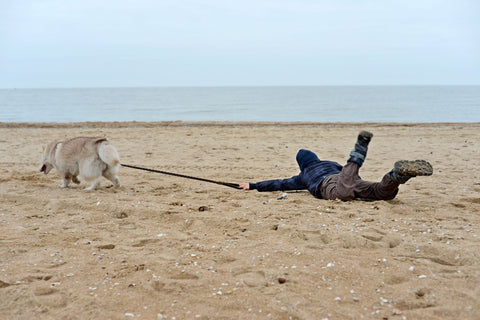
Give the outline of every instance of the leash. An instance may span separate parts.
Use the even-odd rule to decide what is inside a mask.
[[[185,178],[207,182],[222,185],[236,189],[241,189],[239,185],[240,184],[225,182],[217,181],[201,178],[186,175],[169,172],[140,167],[131,165],[123,164],[121,164],[121,166],[141,170],[158,173],[175,176]]]

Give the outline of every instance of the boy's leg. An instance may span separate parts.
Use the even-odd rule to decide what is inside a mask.
[[[351,153],[346,165],[342,169],[341,173],[327,177],[321,185],[320,188],[322,198],[331,200],[338,199],[345,201],[353,200],[356,196],[355,189],[356,191],[356,186],[361,180],[358,174],[359,170],[365,159],[368,149],[368,145],[373,135],[373,134],[367,131],[361,131],[357,138],[354,149]]]
[[[385,174],[380,182],[371,182],[359,179],[356,183],[355,188],[355,194],[357,198],[367,199],[372,200],[389,200],[394,199],[398,192],[398,183],[392,180],[390,173]]]
[[[354,147],[354,149],[350,154],[350,158],[349,156],[348,162],[353,162],[357,163],[360,167],[362,166],[367,154],[368,146],[372,137],[373,137],[373,134],[367,131],[361,131],[357,137],[357,141]]]
[[[320,186],[321,196],[325,199],[339,199],[345,201],[351,200],[355,198],[361,198],[375,200],[391,200],[397,195],[399,184],[402,184],[412,177],[419,176],[427,176],[433,174],[433,168],[429,162],[422,160],[409,161],[405,160],[397,161],[392,171],[384,175],[380,182],[371,182],[362,180],[357,174],[364,161],[367,153],[369,143],[373,135],[369,132],[365,131],[360,131],[354,150],[351,153],[347,163],[343,168],[341,173],[327,177]]]
[[[374,200],[390,200],[394,198],[398,192],[398,184],[390,178],[390,173],[386,174],[380,182],[371,182],[363,180],[358,176],[359,165],[354,162],[348,162],[343,168],[341,173],[327,177],[320,187],[320,190],[322,198],[328,200],[333,200],[338,199],[343,201],[347,201],[359,198]]]
[[[360,166],[357,162],[348,162],[342,169],[341,173],[338,174],[338,178],[336,186],[335,198],[343,201],[347,201],[352,200],[356,197],[355,190],[359,180],[360,180],[358,173]]]
[[[376,200],[391,200],[398,194],[398,185],[404,183],[413,177],[420,176],[428,176],[433,174],[433,168],[430,163],[424,160],[406,161],[408,160],[401,160],[396,162],[392,171],[384,175],[381,182],[376,183],[360,180],[360,179],[356,181],[355,192],[356,197],[360,198]]]

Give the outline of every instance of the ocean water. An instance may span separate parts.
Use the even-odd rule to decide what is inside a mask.
[[[480,122],[480,86],[300,86],[296,87],[174,87],[130,88],[85,88],[63,89],[0,89],[0,122],[43,122],[124,121],[252,121],[306,122],[403,122],[407,123],[458,122]]]

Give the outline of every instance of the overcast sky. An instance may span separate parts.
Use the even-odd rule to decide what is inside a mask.
[[[276,85],[385,85],[408,84],[480,84],[480,0],[329,0],[210,0],[0,0],[0,88],[47,87],[185,86]]]

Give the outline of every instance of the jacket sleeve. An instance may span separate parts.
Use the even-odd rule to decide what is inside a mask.
[[[257,190],[261,192],[266,191],[277,191],[296,190],[300,190],[307,189],[307,186],[301,181],[300,176],[296,176],[286,179],[282,179],[270,180],[258,182],[254,184],[251,184],[251,188],[253,185]]]

